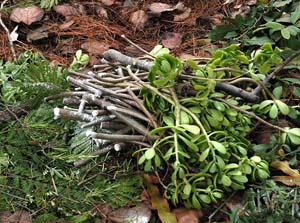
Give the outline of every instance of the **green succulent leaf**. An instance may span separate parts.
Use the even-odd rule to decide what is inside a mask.
[[[154,157],[156,153],[155,154],[155,150],[152,146],[152,148],[147,149],[144,155],[147,160],[151,160],[153,157],[154,159]]]
[[[298,136],[292,133],[288,133],[287,135],[289,139],[290,139],[292,143],[296,145],[300,145],[300,136]]]
[[[161,61],[160,70],[163,71],[165,73],[172,71],[171,70],[171,66],[167,60],[163,60]]]
[[[180,127],[181,127],[195,135],[201,134],[200,133],[200,129],[199,127],[195,125],[181,124]]]
[[[189,116],[186,112],[182,111],[180,111],[180,123],[183,124],[189,124],[190,120]]]
[[[203,203],[210,204],[211,202],[211,197],[210,199],[209,195],[205,194],[199,194],[199,198]]]
[[[280,100],[275,100],[275,102],[280,111],[283,115],[288,115],[289,113],[289,108],[285,103]]]
[[[259,179],[264,180],[268,179],[270,175],[269,174],[265,169],[258,169],[257,172]]]
[[[273,104],[271,107],[270,112],[269,110],[269,114],[270,118],[274,119],[277,118],[278,114],[278,109],[276,105],[277,104]]]
[[[192,187],[190,183],[189,183],[185,184],[185,185],[183,189],[183,193],[188,196],[191,194],[192,188]]]
[[[262,162],[261,161],[261,157],[257,156],[253,156],[249,159],[252,161],[256,163]]]
[[[283,38],[288,40],[289,38],[290,40],[291,35],[288,27],[284,27],[286,28],[281,29],[281,34]]]
[[[193,193],[192,200],[192,204],[194,208],[199,209],[201,208],[201,205],[196,195],[194,194]]]
[[[192,150],[196,152],[199,150],[198,146],[194,143],[192,142],[188,139],[187,139],[184,137],[180,135],[179,134],[179,138]]]
[[[223,175],[221,179],[222,184],[227,187],[231,186],[232,182],[230,178],[226,175]]]
[[[273,94],[276,99],[280,99],[281,95],[282,95],[283,87],[281,86],[277,86],[279,87],[274,88],[272,94],[273,92]]]
[[[212,146],[216,149],[219,153],[224,154],[227,152],[225,146],[223,144],[216,141],[211,141]]]
[[[202,152],[199,158],[199,161],[202,162],[208,157],[210,150],[210,148],[208,148]]]

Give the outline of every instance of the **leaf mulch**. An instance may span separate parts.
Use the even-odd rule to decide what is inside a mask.
[[[204,56],[209,53],[203,49],[208,49],[212,47],[206,35],[211,28],[212,21],[214,23],[220,14],[227,15],[229,6],[218,0],[206,1],[202,0],[196,1],[190,0],[175,4],[170,1],[157,2],[153,0],[137,1],[124,0],[120,1],[111,1],[98,2],[90,1],[73,1],[70,3],[62,3],[56,6],[50,12],[41,11],[38,7],[33,7],[29,10],[14,9],[10,14],[7,13],[1,16],[11,32],[18,24],[17,34],[19,34],[18,39],[15,43],[17,52],[21,52],[27,49],[39,50],[45,56],[52,61],[63,64],[70,64],[76,50],[82,49],[90,54],[91,58],[90,64],[95,64],[99,63],[99,58],[106,49],[113,48],[122,51],[130,55],[141,55],[141,51],[140,53],[120,36],[124,34],[127,38],[149,51],[157,44],[162,44],[171,49],[173,54],[178,55],[190,54],[194,56]],[[1,28],[0,35],[0,57],[7,60],[11,59],[11,53],[6,34]],[[234,4],[242,3],[238,1]]]

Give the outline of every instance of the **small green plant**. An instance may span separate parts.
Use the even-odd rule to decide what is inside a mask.
[[[269,31],[269,35],[273,40],[277,41],[281,38],[283,38],[287,40],[291,39],[291,37],[297,37],[300,32],[300,29],[298,28],[299,24],[300,14],[300,8],[298,3],[296,3],[291,6],[289,13],[282,13],[281,17],[277,19],[273,20],[272,19],[268,19],[266,23],[261,25],[259,28],[254,31],[254,33],[258,31],[263,30],[265,29]],[[275,3],[273,5],[274,8],[279,8],[285,10],[282,8],[289,4],[289,3],[279,5]]]
[[[54,6],[58,4],[59,0],[41,0],[40,5],[40,7],[43,9],[47,9],[45,10],[50,11]]]
[[[168,54],[165,54],[165,55],[157,57],[155,63],[152,67],[150,72],[148,76],[148,78],[151,84],[155,85],[157,87],[172,87],[174,86],[176,82],[176,78],[178,74],[182,68],[182,62],[178,59]]]
[[[91,140],[79,134],[74,137],[72,133],[78,133],[79,126],[72,122],[67,122],[53,119],[53,107],[61,105],[60,99],[45,103],[43,99],[47,96],[68,91],[69,85],[66,80],[67,70],[59,67],[51,67],[49,62],[39,54],[29,51],[25,51],[16,62],[0,62],[1,104],[0,108],[1,112],[7,108],[11,109],[24,103],[35,101],[25,115],[9,122],[1,124],[0,133],[0,211],[14,210],[25,207],[34,213],[33,219],[37,218],[37,222],[44,222],[61,218],[67,219],[76,222],[91,221],[94,215],[91,211],[93,204],[103,202],[109,203],[115,208],[123,206],[130,201],[136,201],[142,189],[141,181],[138,176],[126,177],[120,177],[116,172],[114,176],[99,176],[99,169],[92,164],[80,169],[74,168],[72,161],[84,157],[82,153],[87,150],[91,151],[95,147],[91,144]],[[111,156],[98,158],[104,175],[113,173],[105,171],[121,170],[127,174],[132,174],[132,166],[130,161],[114,164]],[[111,169],[106,166],[110,165]]]
[[[88,64],[89,60],[89,58],[88,54],[84,54],[83,55],[82,50],[77,50],[74,58],[70,66],[70,69],[73,70],[80,70],[84,69],[84,67]]]
[[[148,53],[154,57],[162,56],[166,54],[169,54],[170,52],[171,51],[167,48],[165,48],[161,45],[157,45]]]
[[[218,41],[223,39],[235,43],[240,43],[251,48],[257,45],[262,45],[266,43],[275,44],[283,48],[288,47],[297,50],[300,44],[299,36],[300,32],[299,25],[300,12],[299,1],[281,1],[268,1],[268,3],[263,3],[252,6],[248,15],[244,17],[238,15],[234,18],[225,18],[226,23],[223,25],[214,27],[208,36],[214,41]]]
[[[274,67],[282,61],[280,54],[281,50],[267,43],[252,54],[252,60],[241,51],[236,44],[218,50],[213,54],[213,58],[204,66],[198,66],[193,60],[188,60],[189,67],[195,75],[194,79],[188,81],[196,92],[194,96],[184,97],[176,93],[175,88],[180,80],[181,71],[181,64],[178,59],[167,54],[157,57],[148,77],[151,85],[140,91],[146,105],[157,116],[157,120],[161,120],[160,127],[154,129],[150,133],[159,137],[151,147],[141,149],[142,154],[139,159],[139,164],[144,166],[145,171],[159,170],[165,168],[172,168],[170,179],[162,182],[165,189],[165,196],[171,200],[174,204],[183,203],[188,207],[200,208],[218,200],[223,196],[225,191],[242,190],[248,182],[263,181],[270,176],[268,164],[271,160],[265,154],[258,150],[259,146],[254,146],[252,151],[250,143],[245,137],[253,125],[251,118],[242,109],[250,110],[263,116],[269,113],[270,119],[277,119],[282,116],[289,115],[292,108],[282,101],[282,87],[275,87],[272,93],[268,93],[272,100],[266,100],[254,105],[239,102],[215,90],[216,79],[233,77],[241,73],[249,74],[255,78],[261,79]],[[300,145],[300,128],[277,127],[281,145],[293,144]],[[277,151],[273,151],[271,155],[275,158],[281,146],[277,144]],[[219,72],[218,68],[227,68]],[[261,158],[266,157],[268,161]]]
[[[269,43],[265,43],[261,48],[254,53],[253,59],[254,63],[258,66],[258,71],[262,74],[267,74],[271,69],[271,67],[274,67],[278,65],[282,62],[282,57],[281,59],[280,53],[283,51],[277,47],[276,47],[273,49],[272,45]]]
[[[2,63],[0,67],[0,83],[2,87],[2,91],[1,98],[6,104],[17,105],[31,100],[34,104],[39,104],[43,98],[52,94],[58,93],[66,90],[69,86],[66,80],[66,77],[68,73],[67,70],[61,67],[51,67],[49,62],[43,57],[39,54],[28,51],[21,54],[17,62],[10,62]]]
[[[242,214],[238,210],[234,209],[230,215],[231,223],[241,223],[264,222],[275,222],[281,223],[295,221],[293,222],[298,222],[300,218],[298,210],[299,206],[298,206],[300,195],[298,187],[291,189],[290,187],[282,186],[277,185],[274,181],[268,180],[263,184],[259,186],[255,185],[250,189],[247,190],[243,198],[243,203],[244,211]]]
[[[241,71],[241,66],[244,64],[249,64],[249,60],[247,56],[241,51],[239,49],[239,44],[231,44],[230,46],[220,49],[217,50],[213,53],[212,58],[208,63],[206,67],[209,74],[212,72],[216,75],[210,75],[208,76],[211,78],[221,78],[233,76],[236,76],[240,74],[238,71]],[[229,67],[233,69],[237,70],[237,72],[221,71],[213,72],[212,70],[219,67]]]
[[[167,165],[171,166],[173,170],[170,180],[165,187],[165,196],[171,200],[175,205],[182,201],[188,207],[198,208],[215,202],[223,196],[224,191],[244,189],[246,183],[250,180],[266,180],[269,176],[268,163],[257,156],[249,156],[247,151],[250,143],[245,139],[246,131],[250,129],[251,121],[246,115],[232,108],[221,100],[226,96],[214,91],[214,79],[207,78],[198,82],[194,80],[190,83],[200,92],[194,97],[179,98],[176,94],[174,88],[178,76],[181,72],[178,59],[167,55],[157,58],[154,65],[149,74],[149,81],[157,88],[150,88],[142,92],[146,105],[160,117],[161,127],[152,130],[151,134],[161,136],[155,142],[152,147],[143,149],[144,153],[139,159],[139,164],[143,164],[146,171]],[[207,66],[207,70],[197,66],[191,60],[190,62],[196,74],[203,72],[205,77],[210,77],[210,70],[223,60],[229,61],[221,64],[237,69],[235,60],[242,59],[246,64],[248,60],[244,54],[237,50],[237,44],[217,52],[212,60]],[[160,87],[169,90],[169,96],[160,92]],[[237,105],[237,101],[231,99],[230,103]],[[218,76],[214,75],[213,78],[226,76],[222,74]],[[155,82],[155,80],[162,80],[162,82]]]

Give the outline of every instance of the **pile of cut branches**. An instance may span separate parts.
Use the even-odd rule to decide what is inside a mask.
[[[109,50],[104,54],[103,65],[96,66],[93,72],[83,73],[70,71],[68,80],[74,88],[74,92],[67,92],[45,98],[49,100],[59,97],[64,97],[65,108],[54,108],[54,116],[80,121],[87,137],[91,138],[97,146],[95,150],[85,158],[75,161],[75,166],[82,166],[91,159],[112,150],[132,149],[132,154],[138,154],[139,158],[138,163],[144,166],[144,170],[148,172],[156,172],[160,182],[164,189],[165,197],[171,200],[174,205],[182,203],[187,207],[199,208],[218,201],[228,191],[245,189],[246,184],[267,179],[270,175],[268,167],[269,163],[251,150],[251,142],[246,138],[256,123],[255,120],[285,134],[285,140],[296,144],[295,138],[300,138],[300,132],[298,128],[281,127],[264,120],[259,115],[270,114],[270,118],[277,118],[280,114],[287,115],[290,107],[283,102],[274,98],[265,85],[288,63],[299,54],[298,52],[292,55],[269,74],[265,76],[263,83],[258,80],[255,73],[266,67],[268,71],[282,62],[277,50],[266,44],[251,60],[238,49],[238,45],[232,45],[226,48],[217,50],[209,61],[197,63],[192,60],[182,61],[166,53],[156,54],[154,62],[129,57],[115,50]],[[264,101],[259,105],[259,94],[262,90],[272,98],[271,103]],[[258,59],[263,56],[271,58],[268,64],[261,64]],[[252,88],[252,91],[246,91],[242,87]],[[274,109],[278,110],[274,116]]]

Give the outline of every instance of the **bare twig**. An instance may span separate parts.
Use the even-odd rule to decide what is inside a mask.
[[[151,140],[152,136],[150,134],[148,129],[146,128],[141,124],[135,120],[123,115],[117,112],[112,110],[111,113],[117,116],[121,121],[135,129],[138,132],[143,135],[148,139]]]
[[[132,65],[145,70],[149,71],[153,63],[142,60],[132,59],[134,58],[125,55],[115,50],[109,50],[104,53],[104,57],[109,60],[111,59],[114,60],[118,61],[122,64],[125,65]],[[216,84],[216,88],[234,96],[243,98],[243,99],[248,101],[251,102],[256,102],[260,99],[259,98],[258,96],[230,84],[226,82],[217,82]]]
[[[226,82],[218,82],[216,85],[216,89],[222,90],[234,96],[243,98],[245,100],[251,102],[255,102],[259,101],[259,97],[256,95],[246,91],[242,89],[232,85]]]
[[[153,64],[152,62],[147,62],[149,61],[135,59],[131,57],[125,55],[116,50],[112,49],[111,49],[107,51],[103,54],[103,55],[106,60],[113,60],[117,61],[126,66],[129,65],[135,66],[144,70],[150,70],[150,69]]]
[[[149,119],[144,116],[144,115],[138,112],[124,108],[117,107],[113,105],[109,106],[108,106],[105,108],[109,111],[114,111],[122,113],[139,119],[144,121],[149,122]]]
[[[138,141],[142,141],[142,142],[146,140],[146,137],[143,135],[132,135],[116,134],[112,134],[98,133],[90,131],[87,131],[86,135],[94,139],[103,139],[112,141],[117,142],[121,142]],[[151,136],[151,140],[153,140],[157,139],[157,136]]]
[[[13,41],[11,37],[11,36],[10,32],[4,23],[2,19],[2,15],[0,12],[0,25],[2,26],[6,33],[8,38],[10,47],[14,61],[18,60],[17,59],[16,53],[14,48]],[[4,0],[1,4],[1,9],[0,7],[1,11],[8,0]]]
[[[87,122],[91,122],[95,120],[95,117],[92,116],[84,113],[80,113],[76,111],[69,111],[64,109],[58,108],[54,108],[53,112],[54,112],[55,119],[59,118],[60,117],[67,119],[80,121]]]
[[[105,146],[101,148],[103,149],[96,150],[91,154],[90,155],[91,157],[84,158],[74,162],[74,166],[77,167],[78,167],[82,166],[86,164],[94,158],[100,155],[104,154],[108,152],[114,148],[113,144],[112,143],[111,147],[107,146],[112,141],[106,140],[103,144],[102,146]],[[122,129],[121,129],[115,132],[114,134],[125,134],[130,132],[131,130],[131,128],[127,127]],[[108,147],[105,147],[106,146]]]
[[[86,80],[82,82],[84,83],[82,84],[84,84],[95,89],[97,89],[101,92],[102,92],[103,95],[113,95],[114,97],[121,98],[131,99],[131,98],[128,94],[116,93],[115,92],[115,91],[109,89],[92,83],[87,80]]]
[[[63,92],[58,94],[52,95],[49,96],[44,98],[44,102],[45,102],[55,99],[64,97],[75,96],[81,96],[87,93],[84,91],[78,91],[76,92]]]
[[[153,59],[154,59],[156,58],[144,49],[136,44],[130,40],[124,35],[121,35],[121,37],[127,41],[129,43],[135,47],[142,52],[149,56]]]
[[[82,166],[86,164],[90,161],[91,161],[92,157],[94,157],[94,158],[99,156],[103,154],[105,154],[112,150],[114,148],[114,144],[109,144],[111,145],[108,145],[101,149],[95,151],[91,154],[88,156],[92,156],[91,158],[87,158],[78,160],[74,162],[74,166],[77,167],[77,168]]]
[[[90,92],[95,94],[96,96],[100,96],[102,95],[102,91],[98,89],[96,89],[83,83],[83,81],[79,79],[76,79],[72,77],[68,76],[67,78],[67,82],[68,81],[74,85],[81,88],[86,90]]]
[[[151,124],[154,128],[158,128],[158,125],[154,118],[151,114],[146,108],[140,101],[139,99],[134,93],[130,87],[128,87],[126,88],[128,92],[133,99],[137,104],[140,109],[148,118]]]

